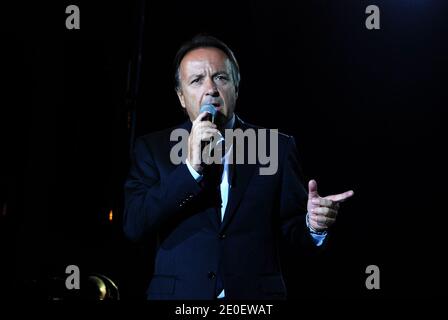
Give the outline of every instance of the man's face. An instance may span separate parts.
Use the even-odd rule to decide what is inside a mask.
[[[237,95],[234,80],[232,77],[232,66],[230,61],[224,52],[216,48],[198,48],[187,53],[181,61],[179,71],[180,85],[177,93],[181,104],[188,114],[191,121],[195,120],[199,114],[200,107],[204,104],[213,104],[218,112],[217,120],[217,124],[221,125],[230,120],[234,112]]]

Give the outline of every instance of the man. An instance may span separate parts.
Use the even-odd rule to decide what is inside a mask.
[[[159,242],[153,275],[147,293],[148,299],[286,299],[286,291],[280,266],[278,245],[282,240],[294,244],[297,250],[314,250],[324,243],[328,228],[335,222],[340,202],[353,195],[353,191],[321,198],[318,194],[316,181],[310,180],[308,195],[301,182],[296,150],[292,137],[281,134],[276,135],[278,150],[278,168],[274,174],[260,175],[260,164],[231,162],[232,150],[239,150],[236,145],[224,150],[223,165],[206,165],[202,156],[204,142],[223,134],[225,129],[253,130],[257,132],[260,128],[247,124],[234,114],[240,77],[238,64],[231,50],[218,39],[208,36],[197,36],[183,46],[176,55],[175,66],[175,78],[176,90],[180,103],[190,119],[181,126],[141,137],[136,142],[134,160],[125,186],[126,206],[124,221],[124,232],[131,238],[137,240],[148,234],[157,234]],[[175,143],[169,139],[174,129],[188,129],[188,145],[184,163],[174,164],[170,155]],[[213,105],[217,112],[216,119],[213,123],[207,119],[208,113],[199,111],[204,104]]]

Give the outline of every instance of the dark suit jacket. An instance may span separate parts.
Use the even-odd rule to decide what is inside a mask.
[[[231,189],[223,222],[220,221],[220,209],[208,204],[203,188],[192,176],[185,164],[175,165],[170,162],[170,151],[175,142],[170,142],[170,134],[174,128],[150,134],[137,139],[135,146],[135,155],[125,187],[126,205],[124,220],[124,229],[127,236],[135,240],[143,239],[145,234],[157,233],[159,239],[153,276],[147,292],[148,299],[215,299],[216,274],[221,277],[227,299],[282,299],[287,296],[279,257],[279,242],[286,241],[299,247],[312,249],[314,245],[305,223],[307,193],[301,181],[296,149],[293,137],[278,134],[278,153],[279,167],[275,175],[259,175],[259,164],[233,165]],[[243,122],[237,116],[235,126],[242,129],[259,128]],[[179,127],[191,130],[191,122],[188,121]]]

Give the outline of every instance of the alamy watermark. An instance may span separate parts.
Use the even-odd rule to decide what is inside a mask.
[[[365,25],[368,30],[379,30],[380,28],[380,10],[378,6],[374,5],[370,5],[366,7],[365,12],[365,13],[370,15],[366,18]]]
[[[245,130],[239,129],[226,129],[224,136],[215,136],[209,144],[202,149],[202,161],[206,164],[222,164],[224,155],[231,151],[231,156],[226,157],[229,164],[257,164],[257,160],[260,165],[259,172],[260,175],[272,175],[276,173],[278,169],[278,129],[249,129]],[[170,152],[170,159],[173,164],[177,165],[181,163],[185,163],[188,151],[188,143],[189,131],[185,129],[179,128],[172,131],[170,137],[170,141],[179,141],[172,148]]]
[[[365,285],[368,290],[376,289],[376,290],[380,289],[380,270],[378,266],[376,265],[368,265],[366,268],[365,273],[369,275],[368,276],[365,281]]]
[[[80,270],[78,266],[74,265],[70,265],[66,267],[65,273],[68,274],[68,275],[65,281],[65,285],[68,290],[72,290],[75,289],[79,290],[80,288]]]
[[[365,13],[369,15],[365,21],[365,25],[368,30],[380,30],[380,8],[376,5],[368,5],[365,10]],[[80,11],[79,6],[75,5],[68,5],[66,8],[65,13],[69,15],[66,18],[65,25],[68,30],[74,30],[72,29],[79,30],[80,28]]]
[[[69,30],[76,29],[80,30],[80,10],[78,6],[76,5],[70,5],[66,7],[66,14],[69,14],[66,19],[65,24],[67,29]]]

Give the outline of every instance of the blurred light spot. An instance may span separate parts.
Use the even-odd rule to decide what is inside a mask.
[[[7,214],[7,203],[5,202],[2,207],[2,216],[6,216]]]
[[[113,210],[111,209],[109,213],[109,221],[112,222],[113,218]]]

